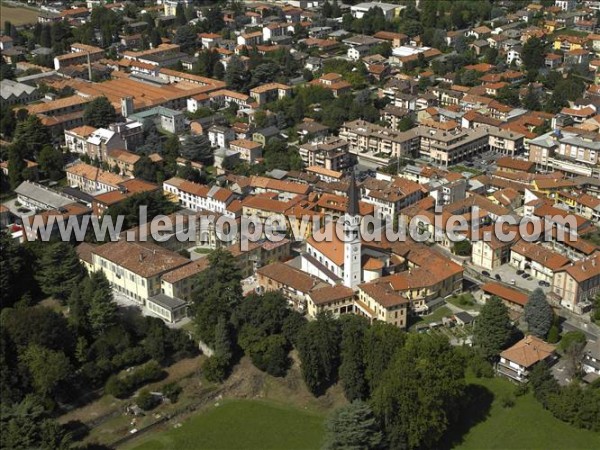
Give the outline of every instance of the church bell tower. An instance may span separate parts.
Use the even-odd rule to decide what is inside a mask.
[[[345,240],[344,245],[344,255],[343,282],[346,287],[354,288],[362,282],[361,263],[361,243],[359,234],[360,226],[360,219],[358,201],[359,197],[359,193],[353,173],[352,172],[348,192],[348,204],[343,223]]]

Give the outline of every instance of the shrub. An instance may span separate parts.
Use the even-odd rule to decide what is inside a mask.
[[[162,390],[164,395],[172,402],[170,403],[176,403],[181,392],[182,392],[182,388],[178,384],[173,382],[174,383],[169,383],[164,386]]]
[[[129,392],[129,388],[125,382],[117,377],[116,375],[112,375],[107,381],[105,385],[105,393],[113,396],[119,398],[125,398]]]
[[[529,386],[526,384],[519,384],[515,390],[515,396],[519,397],[526,394],[529,390]]]
[[[503,394],[500,398],[500,403],[503,408],[512,408],[515,404],[515,399],[512,394]]]
[[[138,407],[145,411],[150,410],[154,408],[159,404],[160,400],[146,389],[143,389],[138,395],[136,399],[136,403]]]
[[[220,359],[214,356],[212,356],[206,360],[203,366],[203,372],[206,379],[211,382],[220,383],[225,379],[227,366]]]

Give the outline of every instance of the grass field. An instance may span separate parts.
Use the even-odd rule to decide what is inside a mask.
[[[37,21],[38,11],[22,7],[16,7],[8,6],[3,3],[0,6],[0,15],[2,18],[2,22],[6,21],[10,21],[12,24],[17,26],[25,24],[32,24]]]
[[[600,435],[589,431],[575,428],[553,417],[549,411],[544,410],[531,393],[515,398],[515,405],[510,408],[503,407],[500,400],[503,396],[512,395],[515,386],[503,379],[495,378],[493,379],[478,379],[470,380],[473,387],[480,390],[481,398],[486,398],[491,392],[494,396],[486,420],[471,427],[462,437],[462,441],[455,442],[451,447],[463,450],[498,449],[506,450],[511,449],[566,449],[570,450],[600,448]]]
[[[286,407],[267,402],[250,400],[233,400],[224,402],[218,407],[212,406],[209,411],[195,416],[181,426],[162,433],[140,438],[135,445],[128,447],[143,450],[179,449],[210,450],[234,450],[238,449],[251,450],[276,450],[283,449],[292,450],[317,449],[321,448],[324,434],[323,423],[323,416],[296,409]]]

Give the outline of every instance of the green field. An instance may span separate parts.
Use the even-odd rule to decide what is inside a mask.
[[[487,420],[474,425],[460,438],[453,443],[451,447],[464,450],[499,449],[525,449],[529,450],[540,449],[585,449],[600,448],[600,435],[587,430],[577,429],[553,417],[549,411],[543,409],[531,393],[515,398],[515,405],[511,408],[502,407],[501,400],[502,396],[511,395],[514,391],[514,386],[506,380],[498,378],[493,379],[477,379],[469,380],[484,400],[491,392],[494,396]],[[479,405],[481,413],[482,405],[482,401]]]
[[[251,450],[285,449],[292,450],[317,449],[321,448],[324,434],[323,417],[319,415],[262,401],[238,400],[224,401],[219,407],[211,406],[210,411],[197,415],[183,423],[181,427],[164,432],[141,437],[133,448],[144,450],[174,449],[213,450],[234,450],[238,449]]]

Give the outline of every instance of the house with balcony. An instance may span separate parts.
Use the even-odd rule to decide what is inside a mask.
[[[500,360],[496,368],[499,375],[504,376],[519,383],[527,383],[530,372],[535,365],[543,361],[550,364],[555,358],[555,346],[548,343],[530,334],[509,348],[500,353]]]

